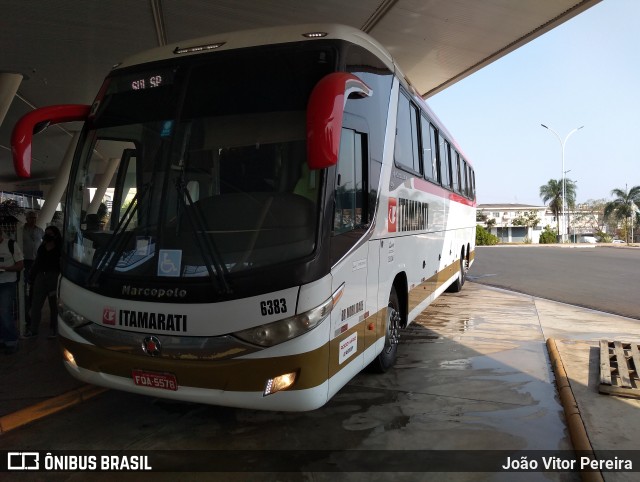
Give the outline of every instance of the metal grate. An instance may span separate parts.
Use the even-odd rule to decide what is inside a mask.
[[[638,368],[640,368],[640,351],[638,343],[626,343],[619,341],[600,340],[600,381],[599,392],[602,393],[622,396],[640,399],[640,382],[638,374]]]

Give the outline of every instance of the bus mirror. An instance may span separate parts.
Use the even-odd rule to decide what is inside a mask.
[[[75,121],[85,121],[89,113],[90,106],[70,104],[45,107],[33,110],[22,117],[15,125],[11,137],[11,142],[14,166],[15,171],[18,176],[25,178],[30,177],[31,164],[32,140],[33,134],[40,132],[50,125],[59,123]]]
[[[342,72],[334,72],[322,78],[312,90],[307,107],[307,162],[310,169],[315,170],[337,165],[344,108],[350,95],[354,94],[363,97],[372,95],[372,91],[365,83],[353,74]]]

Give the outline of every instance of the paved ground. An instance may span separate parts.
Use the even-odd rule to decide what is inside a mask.
[[[478,283],[499,287],[528,294],[633,318],[640,319],[640,307],[637,296],[640,291],[640,248],[628,248],[624,245],[603,246],[591,244],[566,245],[513,245],[477,247],[475,261],[469,273],[470,277]]]
[[[42,402],[34,411],[32,403],[58,399],[53,397],[81,386],[62,371],[60,359],[49,339],[23,340],[19,353],[2,361],[0,371],[3,381],[0,398],[2,408],[0,450],[115,449],[125,447],[129,450],[177,447],[186,449],[219,450],[230,448],[261,448],[378,451],[373,454],[402,454],[409,450],[451,450],[464,455],[468,449],[569,451],[572,446],[562,406],[557,393],[545,343],[548,338],[555,339],[592,448],[607,458],[627,456],[624,450],[640,449],[640,402],[596,393],[599,369],[595,348],[599,338],[640,341],[640,322],[527,296],[469,283],[460,294],[445,294],[423,313],[404,335],[397,366],[383,376],[361,373],[320,410],[301,414],[273,413],[202,406],[156,403],[150,398],[110,391],[56,415],[22,426],[10,426],[18,417],[21,424],[47,411]],[[373,474],[339,473],[339,480],[548,480],[580,480],[577,472],[520,473],[423,473],[403,474],[385,471]],[[336,473],[315,472],[310,466],[301,478],[277,477],[281,480],[336,480]],[[634,473],[615,471],[602,473],[607,481],[637,480]],[[171,480],[174,475],[153,473],[153,480]],[[55,480],[87,480],[76,473]],[[251,480],[273,480],[268,475],[258,478],[251,474]],[[202,473],[192,480],[209,480]],[[247,473],[233,480],[247,480]],[[41,480],[35,475],[27,480]],[[467,460],[460,458],[461,468]]]

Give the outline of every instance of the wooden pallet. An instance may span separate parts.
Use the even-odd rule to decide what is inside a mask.
[[[638,343],[624,343],[620,341],[616,341],[600,340],[600,379],[599,392],[609,394],[640,399],[640,381],[638,371],[640,368],[640,351]]]

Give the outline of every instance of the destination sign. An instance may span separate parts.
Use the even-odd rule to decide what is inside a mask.
[[[109,93],[118,93],[134,91],[142,91],[167,86],[173,84],[175,72],[173,68],[166,68],[150,71],[146,71],[124,75],[115,78]]]

